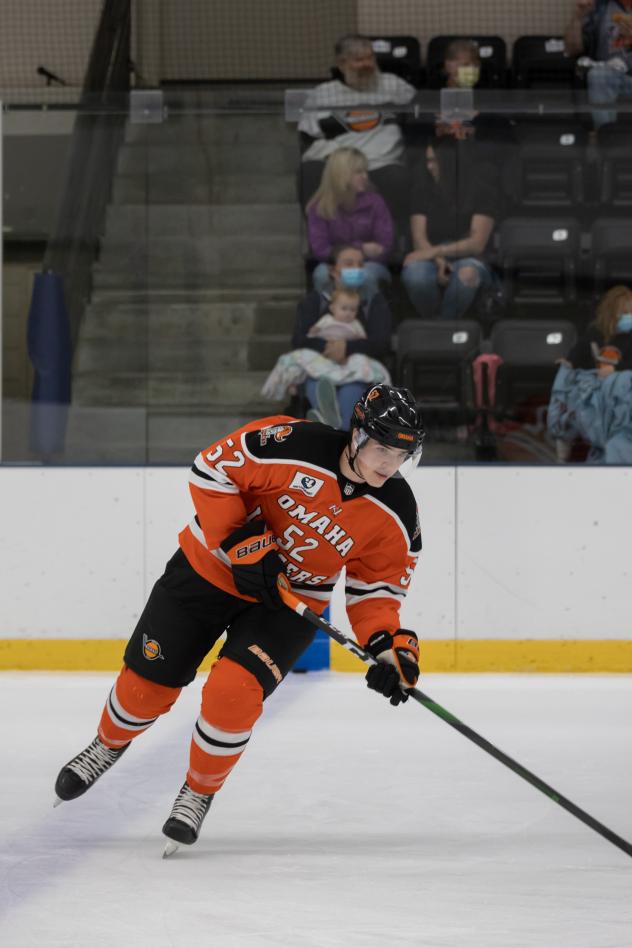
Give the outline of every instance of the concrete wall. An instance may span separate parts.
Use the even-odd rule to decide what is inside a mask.
[[[359,30],[368,34],[412,34],[420,39],[424,49],[431,36],[449,33],[472,33],[502,35],[509,45],[519,34],[561,34],[575,0],[552,3],[544,0],[477,0],[311,0],[216,0],[211,4],[190,0],[138,0],[135,7],[135,56],[143,76],[154,82],[164,79],[308,79],[328,76],[333,60],[333,45],[337,37],[347,32]]]
[[[628,522],[632,513],[632,470],[578,468],[428,468],[417,471],[412,483],[420,502],[424,553],[402,613],[402,623],[417,630],[426,643],[431,667],[499,667],[493,656],[505,655],[503,667],[533,667],[538,655],[546,667],[631,671],[630,596],[632,566],[627,555]],[[48,642],[71,639],[84,644],[122,640],[130,634],[153,582],[176,547],[176,533],[192,516],[184,469],[84,468],[54,469],[0,468],[0,641],[0,667],[11,667],[11,655],[25,654],[16,645],[28,643],[32,656]],[[336,624],[347,624],[339,606],[333,612]],[[564,662],[574,650],[581,660]]]
[[[81,87],[97,24],[104,0],[21,0],[17,3],[6,0],[2,4],[2,28],[0,32],[0,99],[7,101],[37,101],[37,97],[59,101],[76,96],[76,90]],[[36,70],[41,65],[64,80],[70,88],[68,94],[59,91],[59,86],[47,90],[45,78],[38,76]]]
[[[424,48],[430,38],[436,35],[455,34],[500,35],[510,45],[519,35],[561,35],[575,4],[573,0],[527,0],[420,0],[358,0],[358,25],[361,31],[370,34],[388,33],[395,34],[412,34],[419,38]]]
[[[143,79],[152,84],[164,79],[307,79],[326,76],[332,63],[332,46],[337,36],[358,29],[367,33],[413,34],[425,45],[431,36],[444,33],[498,33],[510,43],[520,34],[561,32],[575,0],[528,0],[384,0],[184,0],[133,0],[133,55]],[[103,0],[22,0],[18,3],[3,2],[0,38],[0,98],[17,101],[72,99],[82,81]],[[64,78],[72,89],[67,94],[57,88],[47,89],[44,80],[35,73],[40,64]]]

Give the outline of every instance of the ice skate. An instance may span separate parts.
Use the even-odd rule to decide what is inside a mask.
[[[169,838],[163,853],[163,858],[170,856],[178,849],[179,844],[191,845],[197,841],[202,824],[213,798],[213,794],[207,795],[197,793],[185,782],[177,796],[170,815],[162,829],[163,834]]]
[[[88,790],[100,776],[106,772],[121,756],[130,744],[116,749],[108,748],[97,736],[91,744],[81,752],[62,768],[55,783],[55,792],[57,796],[53,806],[77,798]]]

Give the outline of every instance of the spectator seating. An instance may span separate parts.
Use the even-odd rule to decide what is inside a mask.
[[[404,320],[398,327],[396,349],[396,376],[398,383],[407,387],[412,391],[424,410],[430,414],[450,414],[464,421],[472,407],[471,362],[479,354],[481,341],[481,328],[478,322],[470,320],[449,321],[445,320],[423,320],[414,318]]]
[[[554,119],[530,120],[519,119],[516,123],[515,136],[518,144],[517,164],[513,172],[514,205],[518,207],[555,208],[579,206],[585,200],[585,151],[589,133],[571,117],[564,115]]]
[[[609,209],[621,208],[628,209],[632,208],[632,127],[628,124],[618,123],[614,125],[606,125],[599,129],[598,136],[599,192],[599,204],[609,205]]]
[[[492,329],[490,344],[491,351],[502,359],[496,380],[496,415],[503,415],[510,407],[526,399],[542,396],[548,400],[553,380],[558,367],[556,363],[558,359],[565,357],[578,338],[576,330],[571,321],[530,319],[526,320],[503,319],[498,321]]]
[[[526,304],[530,310],[539,307],[556,307],[575,301],[577,290],[576,281],[580,247],[580,225],[575,218],[555,216],[546,218],[509,217],[500,224],[498,244],[498,262],[503,272],[503,293],[508,306],[514,308]]]
[[[621,283],[632,285],[632,218],[618,218],[602,217],[595,220],[592,227],[592,248],[594,284],[594,294],[597,299],[610,286]]]
[[[422,64],[420,43],[418,39],[412,36],[396,35],[371,36],[373,49],[378,65],[381,71],[394,74],[416,87],[420,86],[422,78]]]
[[[575,69],[575,59],[566,55],[564,51],[564,39],[560,36],[529,35],[520,37],[514,42],[512,50],[512,85],[517,88],[534,89],[548,89],[571,88],[579,85]]]
[[[477,43],[481,60],[481,77],[479,83],[479,88],[500,88],[505,86],[507,72],[506,49],[505,41],[500,36],[472,36],[456,35],[444,35],[433,37],[428,44],[426,59],[427,83],[429,88],[438,89],[445,85],[443,74],[443,66],[446,49],[450,42],[457,39],[470,39]]]

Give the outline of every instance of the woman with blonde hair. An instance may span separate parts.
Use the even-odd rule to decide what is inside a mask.
[[[615,285],[604,294],[597,307],[596,318],[567,355],[566,364],[578,369],[596,369],[600,378],[605,378],[615,371],[632,370],[632,289],[624,285]]]
[[[392,247],[394,238],[393,220],[384,199],[373,188],[369,181],[367,160],[363,153],[354,148],[339,148],[328,157],[318,189],[308,204],[307,211],[308,238],[312,253],[319,262],[313,274],[314,288],[323,294],[330,289],[330,273],[328,264],[333,248],[342,244],[354,246],[363,252],[365,260],[364,266],[342,274],[343,284],[358,291],[368,300],[377,292],[380,280],[390,282],[390,274],[385,264]]]

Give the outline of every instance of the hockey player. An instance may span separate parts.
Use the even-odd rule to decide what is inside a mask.
[[[202,690],[201,712],[192,735],[188,773],[162,831],[169,839],[165,853],[195,842],[211,802],[244,751],[266,699],[282,681],[314,637],[313,626],[281,603],[276,577],[285,571],[294,592],[315,612],[323,612],[342,569],[346,570],[346,604],[356,638],[378,661],[367,671],[367,684],[396,705],[408,699],[404,688],[414,686],[418,677],[418,647],[416,634],[399,628],[399,606],[407,592],[421,547],[417,507],[410,487],[399,474],[402,463],[419,458],[424,434],[420,414],[409,391],[384,384],[373,387],[355,406],[350,432],[280,416],[250,423],[197,455],[189,479],[196,515],[179,536],[179,548],[156,583],[124,653],[124,665],[106,701],[95,740],[60,770],[55,787],[59,803],[79,797],[122,756],[134,739],[171,708],[182,688],[192,681],[201,662],[225,629],[228,636]]]

